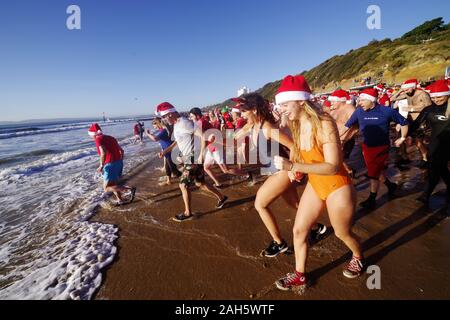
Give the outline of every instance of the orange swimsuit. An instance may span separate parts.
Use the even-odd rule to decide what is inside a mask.
[[[341,167],[338,173],[334,175],[326,175],[308,174],[308,180],[312,187],[318,195],[321,200],[326,200],[329,195],[336,190],[346,185],[350,185],[352,182],[345,169],[341,163]],[[301,150],[300,152],[305,164],[323,163],[325,161],[323,153],[315,145],[311,150],[307,151]]]

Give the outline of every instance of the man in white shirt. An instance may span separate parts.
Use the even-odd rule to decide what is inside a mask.
[[[160,158],[169,153],[177,146],[180,150],[184,167],[179,186],[182,193],[185,208],[184,212],[176,215],[173,220],[179,222],[189,220],[193,218],[191,207],[191,192],[188,187],[194,184],[201,189],[215,195],[218,199],[217,208],[222,208],[229,197],[223,195],[206,181],[203,166],[203,159],[205,148],[205,143],[202,132],[195,129],[193,122],[179,115],[175,108],[169,102],[164,102],[157,106],[157,114],[162,117],[165,121],[174,126],[173,133],[175,142],[172,145],[160,153]],[[201,142],[199,148],[195,148],[194,137],[197,137]],[[196,154],[199,157],[196,159]],[[198,149],[201,151],[198,153]]]

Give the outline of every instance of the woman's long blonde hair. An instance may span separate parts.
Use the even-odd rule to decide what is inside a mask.
[[[297,101],[297,107],[302,108],[307,119],[311,124],[312,127],[311,142],[313,148],[315,146],[321,150],[322,150],[323,139],[321,139],[323,132],[322,121],[332,121],[331,116],[324,112],[319,106],[308,100],[303,102],[305,103],[301,106],[300,101]],[[301,124],[300,120],[289,121],[289,127],[291,131],[294,144],[294,150],[291,151],[291,159],[295,162],[303,162],[300,151],[302,147],[301,144]]]

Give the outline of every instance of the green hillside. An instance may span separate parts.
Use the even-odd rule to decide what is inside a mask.
[[[337,55],[308,71],[302,72],[315,93],[328,92],[339,86],[348,88],[359,85],[362,79],[370,77],[376,82],[385,82],[391,84],[400,83],[409,78],[416,78],[423,81],[435,78],[442,78],[446,67],[450,65],[450,24],[444,24],[443,18],[436,18],[417,27],[396,40],[386,39],[381,41],[373,40],[366,46],[350,51],[343,55]],[[267,84],[257,91],[269,100],[273,100],[281,79]],[[207,108],[219,107],[233,103],[229,100]]]

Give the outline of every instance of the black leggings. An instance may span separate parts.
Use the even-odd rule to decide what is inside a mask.
[[[428,181],[425,189],[425,193],[427,197],[431,196],[435,188],[439,182],[441,177],[442,178],[447,187],[447,195],[450,191],[450,173],[448,169],[448,163],[449,159],[446,157],[439,157],[435,156],[430,160],[428,172]]]
[[[178,177],[182,176],[181,175],[181,172],[179,171],[174,163],[171,158],[169,158],[165,157],[164,160],[165,171],[167,176],[171,178],[172,174],[177,176]]]

